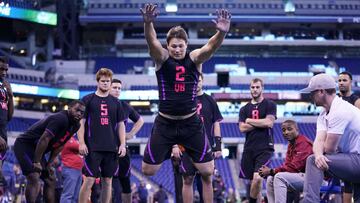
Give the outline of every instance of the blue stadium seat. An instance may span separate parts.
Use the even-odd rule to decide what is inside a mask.
[[[341,183],[340,185],[340,180],[336,178],[333,178],[329,180],[329,184],[326,186],[321,186],[320,191],[321,195],[321,199],[320,203],[327,203],[331,200],[329,200],[329,196],[332,194],[342,194]]]

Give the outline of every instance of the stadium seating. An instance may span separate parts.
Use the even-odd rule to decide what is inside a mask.
[[[299,130],[301,134],[305,135],[307,137],[311,140],[313,140],[315,139],[316,131],[316,124],[314,123],[298,123]],[[288,141],[283,138],[281,127],[281,124],[277,123],[274,126],[274,143],[279,143],[288,144]]]
[[[16,7],[24,9],[40,10],[38,9],[40,9],[38,5],[37,0],[4,0],[0,2],[4,2],[5,4],[9,4],[10,7]]]
[[[162,184],[163,185],[165,190],[173,194],[175,194],[174,180],[174,176],[171,162],[170,160],[166,160],[162,165],[158,172],[153,176],[149,178],[158,185]],[[216,168],[224,181],[226,188],[230,187],[235,188],[235,185],[231,175],[229,164],[227,159],[224,159],[220,158],[222,159],[217,159],[215,162]],[[136,170],[141,171],[141,167],[142,157],[140,156],[132,156],[132,160],[131,164]]]
[[[11,131],[23,132],[34,123],[38,120],[37,119],[21,118],[14,117],[10,122],[8,126],[8,130]],[[244,135],[240,132],[238,127],[238,123],[227,123],[223,122],[221,125],[221,132],[222,136],[227,138],[230,137],[244,137]],[[308,139],[314,140],[316,134],[315,129],[316,127],[315,123],[298,123],[299,127],[301,133],[310,138]],[[287,142],[282,136],[281,128],[281,123],[275,123],[274,128],[274,143],[280,143],[287,144]],[[141,129],[137,134],[137,138],[146,138],[150,136],[153,123],[145,123]],[[128,123],[125,130],[129,131],[132,127],[133,123]]]
[[[329,66],[329,61],[335,61],[339,67],[344,67],[355,75],[356,74],[360,74],[360,63],[359,59],[355,58],[344,58],[328,59],[312,57],[270,57],[268,58],[252,57],[239,58],[235,57],[213,57],[212,59],[204,63],[203,68],[203,73],[215,73],[215,64],[238,64],[239,61],[243,61],[246,66],[248,70],[253,68],[255,72],[308,72],[309,65],[314,64],[321,64],[325,66]],[[113,70],[114,73],[121,74],[126,74],[129,70],[133,70],[133,66],[140,66],[144,67],[145,61],[152,59],[145,57],[101,57],[92,59],[96,62],[94,73],[102,67],[107,67]]]
[[[156,174],[156,175],[150,177],[150,179],[159,185],[161,184],[166,191],[171,193],[175,195],[174,178],[171,162],[170,160],[165,160],[167,161],[163,162],[162,166]],[[132,156],[132,159],[131,164],[134,169],[135,167],[135,170],[141,171],[142,156]]]
[[[227,188],[235,188],[235,186],[231,173],[230,167],[227,159],[220,158],[215,160],[215,167],[218,171],[224,181],[226,189]]]
[[[9,122],[8,126],[8,130],[11,131],[22,132],[24,131],[37,121],[38,121],[37,119],[23,118],[19,118],[15,117]]]
[[[38,76],[25,75],[15,74],[10,74],[6,77],[8,77],[10,82],[18,83],[22,84],[26,84],[39,85],[39,84],[43,86],[50,86],[49,84],[45,82],[44,78],[40,76],[36,77]]]
[[[215,9],[224,8],[231,10],[233,14],[240,15],[285,15],[284,9],[285,5],[280,1],[252,0],[244,0],[240,2],[223,0],[218,1],[216,0],[205,1],[189,0],[178,0],[177,5],[178,9],[176,13],[178,14],[197,15],[213,13]],[[313,1],[303,0],[295,0],[293,6],[297,15],[314,15],[318,16],[325,15],[339,15],[343,16],[350,15],[356,15],[360,7],[360,2],[348,0],[338,1],[325,1],[317,0]],[[114,14],[123,15],[133,15],[139,11],[137,10],[149,1],[141,0],[123,0],[119,1],[113,0],[101,1],[93,0],[89,0],[88,8],[88,15]],[[166,14],[165,9],[166,4],[164,0],[156,2],[158,5],[161,12]]]

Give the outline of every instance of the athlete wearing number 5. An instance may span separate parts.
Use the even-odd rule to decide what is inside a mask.
[[[241,164],[240,173],[239,177],[252,180],[250,191],[250,203],[255,202],[261,190],[262,179],[258,172],[259,168],[264,165],[267,165],[272,156],[274,150],[273,137],[273,125],[276,118],[276,104],[272,101],[264,98],[262,93],[264,86],[263,81],[258,78],[254,78],[251,82],[250,89],[252,100],[240,109],[239,116],[239,128],[242,133],[246,133],[246,137]]]
[[[108,203],[111,199],[111,186],[112,178],[118,166],[118,156],[122,157],[126,155],[125,131],[125,127],[124,123],[125,117],[121,103],[114,97],[109,94],[113,74],[111,70],[106,68],[102,68],[96,73],[97,87],[96,92],[83,97],[82,100],[86,105],[86,109],[84,119],[81,120],[81,126],[78,133],[79,141],[79,153],[85,156],[84,165],[84,173],[86,177],[80,191],[79,198],[79,203],[87,202],[91,192],[91,188],[96,178],[101,176],[102,185],[101,192],[101,202]]]
[[[156,65],[156,73],[159,91],[159,114],[155,120],[151,136],[147,144],[142,165],[142,170],[145,175],[154,175],[171,151],[174,144],[181,144],[187,150],[194,163],[196,168],[200,171],[206,192],[207,196],[204,200],[206,202],[212,202],[212,191],[211,178],[214,168],[214,164],[210,147],[204,134],[203,125],[200,119],[196,113],[196,92],[199,75],[202,71],[201,64],[208,60],[221,45],[230,27],[230,13],[226,10],[222,9],[217,12],[217,19],[213,21],[217,30],[205,45],[190,52],[187,52],[188,38],[186,31],[180,26],[176,26],[170,29],[166,39],[167,45],[165,50],[157,38],[156,32],[154,28],[154,22],[158,14],[157,5],[147,4],[141,10],[144,23],[144,31],[150,54]]]

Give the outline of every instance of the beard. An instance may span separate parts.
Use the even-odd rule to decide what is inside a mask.
[[[313,99],[313,104],[315,104],[315,106],[323,106],[321,105],[325,104],[325,99],[326,101],[325,97],[321,97],[320,99],[319,97],[317,101],[314,100],[316,99]]]
[[[252,98],[255,100],[257,100],[260,96],[262,94],[258,93],[258,94],[251,93]]]
[[[339,88],[340,93],[343,95],[344,95],[349,91],[347,89]]]

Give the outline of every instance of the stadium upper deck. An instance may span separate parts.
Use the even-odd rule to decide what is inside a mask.
[[[325,0],[295,0],[283,2],[285,1],[275,0],[243,0],[239,1],[229,0],[210,0],[206,1],[198,0],[177,0],[175,4],[177,5],[177,14],[188,14],[186,15],[206,14],[213,13],[213,10],[217,8],[225,8],[231,10],[233,14],[240,15],[285,15],[284,9],[290,12],[295,9],[294,13],[297,15],[302,15],[306,16],[311,15],[339,15],[344,16],[355,15],[359,15],[360,6],[360,2],[356,0],[343,0],[339,1],[331,0],[333,1]],[[166,11],[166,6],[171,4],[164,0],[156,1],[134,0],[88,0],[88,14],[137,14],[140,7],[149,2],[157,3],[160,9],[160,13]]]

